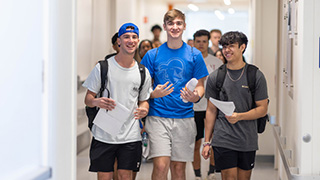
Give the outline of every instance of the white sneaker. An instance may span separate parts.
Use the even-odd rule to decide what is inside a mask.
[[[215,175],[216,174],[212,173],[208,175],[207,180],[217,180]]]
[[[202,180],[202,178],[200,177],[196,177],[195,180]]]

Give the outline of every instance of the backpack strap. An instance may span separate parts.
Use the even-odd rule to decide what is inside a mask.
[[[222,87],[224,82],[227,70],[226,65],[227,64],[224,64],[222,65],[218,68],[218,70],[216,83],[217,95],[217,99],[221,100],[220,99],[220,91],[222,91]],[[225,92],[222,93],[225,94]]]
[[[141,79],[140,88],[139,86],[139,91],[141,91],[145,81],[146,74],[145,70],[145,66],[142,64],[138,62],[139,70]]]
[[[247,70],[247,80],[250,92],[251,92],[253,104],[254,108],[256,106],[255,103],[254,96],[255,98],[255,89],[256,77],[256,73],[258,69],[259,68],[253,65],[249,64],[248,63]]]
[[[108,73],[108,61],[106,60],[101,60],[100,62],[99,60],[100,68],[101,82],[101,86],[98,94],[99,94],[100,97],[104,96],[103,95],[104,88],[105,90],[106,88],[106,81],[108,81],[107,75]],[[110,95],[108,92],[108,99]]]

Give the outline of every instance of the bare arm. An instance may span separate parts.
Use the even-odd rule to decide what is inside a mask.
[[[96,98],[95,99],[96,93],[93,92],[89,90],[88,89],[85,98],[85,104],[90,107],[94,107],[97,106],[97,107],[105,109],[110,110],[114,109],[115,105],[115,101],[112,99],[104,97]]]
[[[149,108],[149,104],[147,100],[143,101],[139,101],[138,103],[138,107],[134,113],[135,115],[135,119],[141,119],[146,116],[147,116]]]
[[[267,114],[268,106],[268,99],[263,99],[265,100],[256,101],[256,105],[257,107],[246,112],[241,113],[237,113],[235,112],[230,116],[226,116],[227,120],[232,124],[234,124],[239,121],[244,120],[254,120],[264,116]]]
[[[205,122],[205,135],[204,142],[210,142],[210,141],[212,138],[213,129],[215,124],[216,119],[218,111],[216,107],[208,100],[207,105],[206,115]],[[209,158],[210,154],[210,146],[206,146],[204,147],[203,148],[202,155],[205,159]]]

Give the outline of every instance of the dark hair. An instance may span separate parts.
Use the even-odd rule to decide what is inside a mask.
[[[207,36],[209,41],[210,37],[210,35],[209,31],[202,29],[197,31],[196,31],[193,36],[193,39],[194,41],[196,37],[205,36]]]
[[[153,49],[153,45],[151,41],[147,39],[145,39],[141,41],[138,48],[141,49],[142,43],[146,41],[150,44],[151,48],[152,49]]]
[[[118,32],[114,34],[111,40],[113,46],[117,41],[118,35],[118,34]]]
[[[247,46],[248,40],[245,34],[241,32],[237,31],[232,31],[225,33],[221,38],[219,41],[219,44],[222,46],[229,45],[234,43],[238,43],[239,44],[239,48],[242,44],[245,44],[245,48],[243,52],[244,53],[245,51]]]
[[[160,29],[158,30],[162,31],[161,25],[160,27],[157,23],[156,25],[152,26],[151,30],[152,32],[156,29]]]

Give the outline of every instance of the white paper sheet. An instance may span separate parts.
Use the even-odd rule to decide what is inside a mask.
[[[118,134],[122,126],[129,116],[130,114],[130,112],[126,107],[119,103],[116,103],[115,109],[114,109],[111,111],[106,111],[106,109],[104,109],[100,108],[93,122],[96,125],[114,137],[115,136]]]
[[[229,101],[230,102],[225,101],[221,101],[210,97],[209,99],[218,109],[222,111],[225,115],[230,116],[232,115],[235,109],[235,107],[234,103]]]

